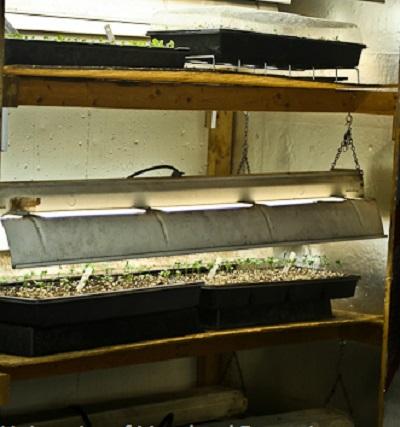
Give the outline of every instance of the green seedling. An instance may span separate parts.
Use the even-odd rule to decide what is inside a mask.
[[[269,257],[266,259],[266,263],[269,268],[273,268],[274,264],[274,257]]]
[[[342,261],[338,259],[338,260],[335,261],[335,264],[337,268],[342,268],[343,266],[343,265]]]
[[[175,46],[175,44],[173,40],[171,40],[165,44],[163,40],[159,40],[155,38],[151,40],[151,47],[164,48],[174,48]]]
[[[323,255],[324,256],[319,256],[320,266],[322,268],[328,268],[330,264],[329,260],[327,256]]]
[[[168,280],[170,277],[172,273],[171,270],[167,269],[168,270],[164,270],[159,273],[159,276]]]
[[[193,271],[199,274],[201,273],[201,271],[204,267],[203,262],[202,260],[198,260],[194,262],[191,267]]]
[[[232,272],[234,270],[234,266],[232,262],[231,261],[227,261],[222,264],[223,269],[227,272]]]

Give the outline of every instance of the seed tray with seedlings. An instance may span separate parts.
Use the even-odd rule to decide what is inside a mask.
[[[62,278],[55,280],[28,280],[24,283],[8,284],[0,286],[0,352],[15,354],[25,356],[38,356],[62,352],[80,350],[96,347],[178,336],[199,332],[200,328],[198,308],[201,288],[200,283],[191,282],[189,278],[177,273],[172,279],[170,272],[153,272],[145,274],[130,274],[96,276],[88,277],[86,270],[81,278]]]
[[[202,288],[200,303],[200,315],[202,326],[209,329],[221,329],[235,327],[306,321],[322,320],[332,317],[331,300],[338,298],[348,298],[354,295],[359,276],[346,275],[341,272],[329,269],[326,260],[322,259],[316,264],[314,258],[306,258],[302,263],[298,263],[296,259],[283,260],[272,260],[240,263],[221,266],[220,270],[205,279],[205,284]]]
[[[288,268],[284,267],[276,267],[268,269],[242,269],[238,268],[233,270],[223,270],[215,274],[215,277],[205,277],[204,280],[207,285],[218,286],[245,285],[261,283],[262,284],[266,283],[269,284],[279,282],[302,281],[312,281],[344,277],[343,273],[337,271],[313,269],[305,267],[292,266]]]
[[[40,38],[8,34],[5,43],[5,64],[10,65],[16,64],[18,65],[92,67],[152,68],[175,68],[179,69],[184,67],[185,58],[189,53],[189,49],[175,48],[172,40],[165,43],[154,39],[149,45],[144,45],[143,42],[129,41],[110,42],[103,40],[91,40],[60,36],[51,39],[44,37]]]
[[[248,31],[225,29],[202,29],[198,30],[179,30],[149,31],[149,36],[162,40],[173,39],[177,44],[191,47],[191,55],[213,55],[217,63],[227,63],[236,65],[239,61],[243,64],[249,64],[262,67],[266,64],[282,69],[293,69],[304,70],[313,68],[318,69],[353,68],[358,65],[362,51],[366,46],[362,44],[329,40],[320,40],[307,38],[273,34],[266,34]]]
[[[108,275],[89,277],[84,286],[81,287],[81,277],[69,278],[61,278],[54,280],[28,280],[23,283],[18,283],[0,286],[0,298],[5,297],[9,297],[40,300],[54,298],[82,297],[96,294],[113,293],[132,290],[149,290],[154,288],[154,290],[166,287],[180,286],[186,284],[193,284],[192,279],[198,276],[179,274],[166,274],[162,272],[160,273]]]
[[[0,322],[39,326],[44,327],[58,325],[95,321],[118,317],[127,317],[135,315],[193,307],[197,307],[199,299],[201,283],[193,281],[191,275],[176,274],[172,277],[171,272],[152,272],[145,274],[137,274],[133,273],[117,275],[108,275],[87,277],[86,282],[82,282],[82,278],[62,278],[54,280],[29,280],[23,283],[7,284],[0,285]]]

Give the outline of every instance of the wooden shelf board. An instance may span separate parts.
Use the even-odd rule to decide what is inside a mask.
[[[397,96],[392,85],[371,87],[367,86],[305,81],[285,78],[224,72],[196,71],[182,70],[178,71],[156,70],[90,69],[62,68],[40,68],[16,66],[5,66],[3,70],[5,91],[5,106],[31,105],[36,106],[76,106],[100,108],[112,108],[188,110],[255,111],[341,112],[354,112],[372,114],[393,115]]]
[[[260,75],[234,72],[179,70],[131,69],[95,68],[82,68],[42,67],[35,67],[12,65],[6,65],[4,68],[4,74],[10,76],[28,76],[35,77],[89,79],[157,83],[195,84],[208,85],[239,86],[274,87],[288,88],[329,89],[333,89],[344,90],[349,89],[368,90],[372,89],[377,90],[389,90],[397,88],[396,84],[380,85],[363,85],[300,80],[293,78]]]
[[[202,356],[210,354],[263,347],[263,346],[334,339],[343,339],[363,342],[375,345],[381,345],[382,335],[382,316],[361,314],[340,311],[336,311],[334,318],[323,321],[286,324],[245,328],[220,331],[212,331],[181,337],[155,340],[124,345],[105,347],[84,351],[66,353],[34,358],[6,355],[0,355],[0,372],[11,376],[11,380],[41,377],[115,367],[120,366],[154,362],[178,358],[194,356]]]

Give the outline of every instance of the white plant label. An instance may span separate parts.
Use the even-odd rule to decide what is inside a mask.
[[[283,271],[284,273],[288,273],[293,263],[296,259],[296,254],[295,252],[291,252],[288,259],[289,261],[289,263],[284,267]]]
[[[209,272],[207,277],[209,278],[207,279],[213,279],[215,276],[218,269],[222,262],[222,259],[219,257],[218,257],[215,262],[213,266]]]
[[[89,266],[85,269],[85,270],[83,274],[77,287],[77,291],[81,292],[85,286],[86,284],[93,272],[93,267]]]

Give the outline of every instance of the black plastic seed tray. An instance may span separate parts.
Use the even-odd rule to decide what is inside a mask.
[[[94,322],[110,319],[138,316],[160,312],[174,311],[198,307],[200,295],[200,282],[191,284],[163,285],[163,286],[114,292],[107,292],[96,294],[89,294],[71,297],[42,299],[40,300],[9,297],[0,297],[0,322],[9,324],[44,328],[65,325]]]
[[[197,308],[186,308],[173,311],[167,311],[149,314],[142,314],[137,316],[103,320],[96,322],[64,325],[43,328],[39,327],[6,324],[0,322],[0,352],[23,356],[40,356],[64,352],[76,351],[105,346],[132,343],[139,341],[166,338],[185,335],[198,332],[200,327]]]
[[[132,46],[123,46],[94,43],[70,42],[64,42],[33,40],[5,39],[5,64],[10,65],[14,64],[23,65],[54,66],[97,67],[151,68],[184,68],[185,58],[189,53],[187,49],[178,49]]]
[[[202,326],[209,329],[221,329],[235,327],[305,321],[321,320],[332,317],[331,300],[339,298],[348,298],[354,296],[355,289],[360,276],[347,276],[345,277],[316,280],[246,284],[203,286],[200,299],[200,316]]]
[[[310,39],[299,37],[260,33],[247,31],[223,29],[216,30],[186,30],[164,31],[151,31],[147,33],[152,37],[165,41],[174,40],[175,44],[187,46],[191,49],[190,55],[214,55],[217,63],[226,63],[237,65],[240,60],[242,65],[247,64],[262,67],[266,64],[272,66],[283,69],[291,68],[300,70],[313,69],[355,68],[359,63],[361,52],[366,46],[361,44],[346,42]]]

